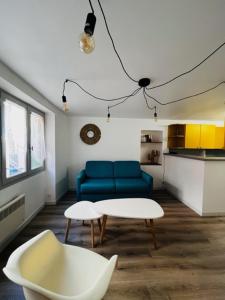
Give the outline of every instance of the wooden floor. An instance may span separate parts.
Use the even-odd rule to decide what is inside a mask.
[[[120,300],[124,299],[135,300],[167,300],[171,299],[182,300],[203,300],[225,300],[225,217],[201,217],[166,193],[166,192],[155,192],[152,198],[161,204],[165,212],[165,217],[155,222],[159,250],[155,250],[152,241],[151,235],[142,220],[113,219],[109,218],[107,225],[106,240],[102,246],[93,250],[107,257],[115,254],[119,254],[119,268],[114,273],[109,290],[104,300]],[[0,268],[4,266],[11,252],[17,247],[35,235],[46,229],[50,229],[54,231],[60,241],[64,241],[65,223],[63,211],[75,201],[73,194],[69,194],[56,206],[47,206],[42,211],[8,247],[1,255]],[[90,248],[90,226],[74,221],[71,227],[69,238],[69,244]],[[24,299],[21,288],[8,281],[1,271],[0,276],[0,298],[5,300]],[[99,230],[96,225],[96,233]]]

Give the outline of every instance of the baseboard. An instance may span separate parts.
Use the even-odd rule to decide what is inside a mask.
[[[45,205],[50,206],[54,206],[58,203],[56,202],[45,202]]]
[[[46,205],[44,204],[39,208],[30,216],[20,225],[14,233],[0,244],[0,253],[2,252],[4,248],[6,248],[9,243],[25,228],[44,207]]]
[[[221,217],[225,216],[225,212],[214,212],[212,213],[202,213],[202,216],[207,217],[220,217],[221,215]]]

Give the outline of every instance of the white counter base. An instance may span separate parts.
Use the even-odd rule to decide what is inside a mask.
[[[220,216],[225,215],[225,161],[204,161],[187,158],[166,155],[165,158],[165,176],[164,174],[165,187],[175,196],[186,205],[202,216]]]

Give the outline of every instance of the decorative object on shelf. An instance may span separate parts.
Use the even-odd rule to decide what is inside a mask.
[[[67,100],[65,94],[65,87],[67,82],[74,84],[82,90],[82,91],[96,100],[110,102],[116,101],[116,103],[108,106],[107,111],[107,116],[109,121],[110,117],[110,110],[115,107],[124,103],[130,98],[133,97],[142,91],[146,106],[150,111],[154,110],[154,120],[157,121],[158,116],[157,109],[156,105],[152,106],[148,103],[150,101],[159,105],[163,106],[175,103],[182,101],[204,94],[217,88],[221,85],[225,83],[225,81],[220,82],[214,86],[209,88],[206,90],[187,96],[178,99],[172,100],[165,102],[157,99],[150,94],[149,95],[149,91],[165,86],[169,84],[177,79],[182,77],[194,71],[204,63],[224,46],[225,42],[220,45],[212,52],[206,57],[193,67],[174,77],[160,84],[150,86],[151,80],[150,78],[142,78],[138,80],[133,78],[127,71],[117,50],[114,41],[110,32],[106,17],[101,4],[100,0],[97,0],[101,13],[103,17],[107,33],[111,41],[113,49],[126,76],[132,81],[136,84],[136,88],[131,93],[127,95],[109,99],[105,98],[98,97],[94,95],[81,86],[77,81],[70,79],[65,79],[63,86],[63,91],[62,100],[65,113],[68,109]],[[80,40],[80,47],[83,52],[88,53],[92,52],[95,46],[93,36],[96,20],[91,0],[89,2],[92,12],[88,14],[84,30]]]
[[[140,160],[141,164],[148,165],[161,165],[162,160],[163,146],[163,131],[159,130],[141,130],[141,139]]]
[[[159,164],[160,151],[158,150],[156,150],[155,159],[155,163],[158,164]]]
[[[146,143],[147,142],[146,135],[141,135],[141,143]]]
[[[156,151],[154,150],[152,150],[151,153],[151,163],[154,164],[155,162]]]
[[[101,132],[99,128],[94,124],[87,124],[81,129],[80,133],[80,137],[83,142],[89,145],[91,145],[95,144],[100,140],[101,136]]]
[[[158,150],[152,150],[148,155],[148,160],[149,160],[151,164],[156,165],[154,164],[159,164],[160,151]]]

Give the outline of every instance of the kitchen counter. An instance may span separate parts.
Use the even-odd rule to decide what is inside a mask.
[[[165,153],[163,154],[167,156],[180,157],[190,159],[200,160],[205,161],[225,161],[225,157],[221,156],[202,156],[186,154],[175,154],[169,153]]]
[[[181,201],[202,216],[216,216],[225,215],[225,157],[201,157],[189,154],[170,154],[164,153],[164,179],[165,187]]]

